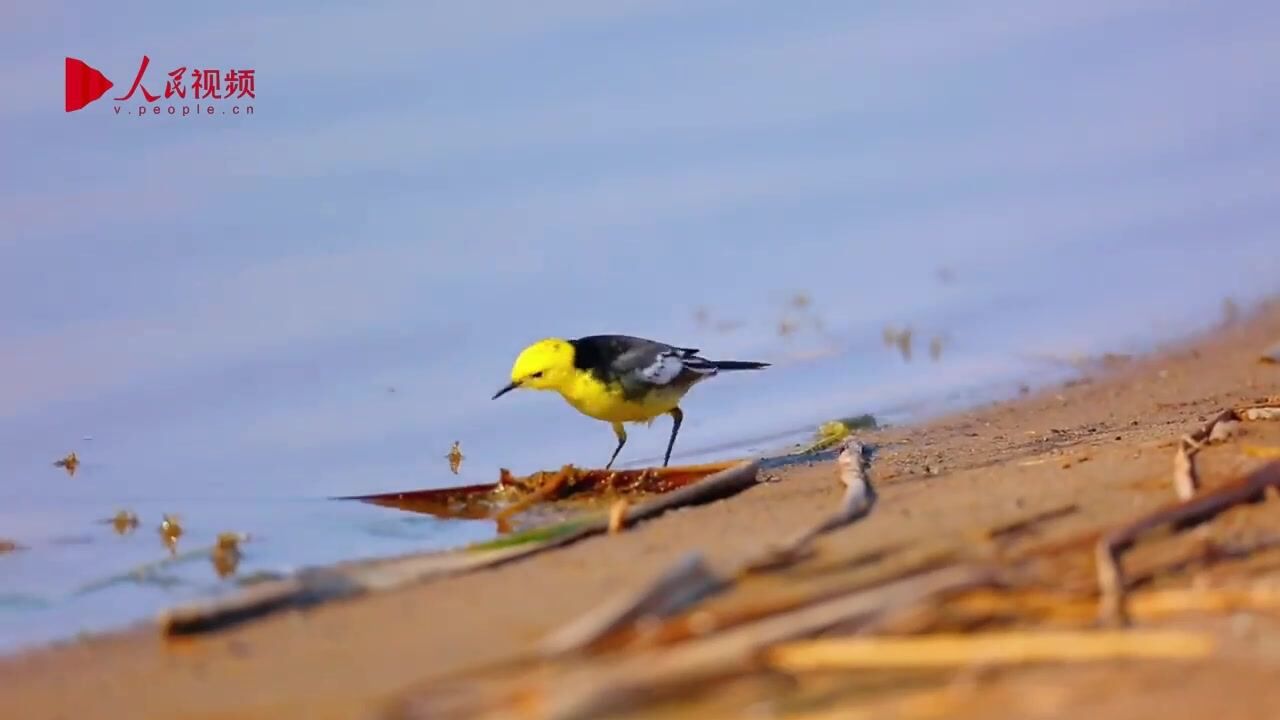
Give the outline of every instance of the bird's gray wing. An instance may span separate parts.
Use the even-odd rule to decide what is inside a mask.
[[[574,341],[577,352],[576,361],[580,369],[590,370],[601,381],[620,384],[627,398],[638,398],[657,388],[687,384],[716,371],[713,365],[695,355],[696,349],[676,347],[643,338],[621,335],[601,335],[581,338]]]
[[[715,366],[694,355],[696,350],[674,347],[652,341],[641,341],[633,344],[612,363],[626,394],[636,396],[656,388],[688,385],[704,376],[715,373]]]

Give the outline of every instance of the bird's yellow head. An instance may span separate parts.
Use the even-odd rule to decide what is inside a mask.
[[[523,350],[516,359],[511,370],[511,382],[496,393],[493,400],[512,390],[519,388],[543,390],[556,390],[563,386],[573,377],[575,352],[574,346],[565,340],[557,338],[547,338],[534,343]]]

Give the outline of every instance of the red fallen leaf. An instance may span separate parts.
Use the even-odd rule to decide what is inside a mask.
[[[583,469],[567,465],[556,471],[538,471],[526,476],[513,476],[508,469],[501,469],[498,482],[438,489],[418,490],[340,497],[334,499],[357,501],[450,519],[504,519],[539,503],[567,499],[603,500],[621,494],[661,494],[680,488],[737,464],[737,460],[711,464],[628,470]]]

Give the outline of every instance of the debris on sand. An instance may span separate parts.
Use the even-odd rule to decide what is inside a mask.
[[[627,626],[669,616],[691,605],[724,585],[725,581],[714,575],[699,553],[689,553],[671,568],[642,587],[640,591],[620,595],[611,602],[581,616],[543,641],[541,651],[546,656],[557,656],[590,649],[603,639]]]
[[[622,498],[666,493],[695,483],[706,477],[738,465],[741,461],[627,470],[603,470],[566,465],[555,471],[537,471],[526,476],[517,476],[501,468],[498,482],[448,488],[385,493],[340,498],[452,519],[491,519],[497,521],[501,532],[511,532],[511,522],[516,516],[552,503],[568,503],[589,508]]]
[[[937,633],[914,637],[864,637],[807,641],[778,646],[767,653],[767,662],[773,667],[788,672],[899,668],[959,667],[973,664],[998,665],[1052,662],[1086,662],[1126,659],[1192,660],[1209,656],[1215,649],[1215,637],[1209,633],[1182,631],[1137,631],[1074,630],[1070,631],[1016,631],[961,634]]]
[[[856,415],[826,422],[819,425],[814,434],[814,440],[807,445],[802,446],[791,454],[799,455],[815,453],[824,451],[842,442],[857,430],[874,430],[880,428],[875,416],[869,414]]]
[[[180,635],[217,630],[280,610],[308,606],[380,590],[387,590],[431,578],[479,570],[560,547],[610,531],[610,519],[606,513],[598,517],[590,517],[535,528],[457,550],[376,560],[358,561],[262,582],[247,587],[239,594],[172,608],[159,616],[159,623],[166,635]],[[676,509],[704,504],[730,497],[759,483],[759,461],[744,461],[731,464],[719,471],[699,475],[697,481],[633,506],[621,521],[626,528]],[[689,468],[665,468],[672,472],[687,472]]]
[[[1280,407],[1269,407],[1265,405],[1225,410],[1219,413],[1194,433],[1182,437],[1179,441],[1174,460],[1173,484],[1177,497],[1184,500],[1191,498],[1199,488],[1199,480],[1195,465],[1195,456],[1201,449],[1210,444],[1223,442],[1237,433],[1241,422],[1248,420],[1263,420],[1280,418]]]
[[[1237,481],[1155,510],[1105,534],[1096,544],[1098,584],[1101,591],[1100,620],[1117,625],[1126,625],[1131,621],[1126,606],[1126,580],[1121,564],[1121,555],[1144,537],[1168,528],[1176,531],[1203,523],[1240,504],[1256,502],[1266,496],[1267,488],[1280,488],[1280,462],[1273,462]]]
[[[884,681],[873,691],[892,698],[920,690],[918,683],[896,684],[890,675],[909,672],[934,685],[968,668],[1023,667],[1038,664],[1080,664],[1120,660],[1193,661],[1214,656],[1223,638],[1215,629],[1104,628],[1098,620],[1124,626],[1133,617],[1148,622],[1216,613],[1273,612],[1280,608],[1280,589],[1272,585],[1168,586],[1171,576],[1229,557],[1246,558],[1252,549],[1280,548],[1275,538],[1222,550],[1189,543],[1154,565],[1143,555],[1140,572],[1125,575],[1120,559],[1142,539],[1177,536],[1241,504],[1269,500],[1280,486],[1280,462],[1273,462],[1202,493],[1197,482],[1175,479],[1179,501],[1115,524],[1037,543],[1045,525],[1083,520],[1082,506],[1072,501],[987,527],[975,543],[961,549],[943,542],[934,547],[890,546],[877,556],[898,558],[895,569],[845,585],[825,583],[777,597],[768,589],[780,578],[788,585],[821,567],[831,572],[869,563],[865,556],[845,556],[820,537],[869,516],[877,502],[865,446],[847,435],[835,466],[845,490],[840,507],[829,518],[778,547],[767,547],[714,574],[693,553],[650,582],[579,618],[545,640],[540,665],[487,681],[481,672],[476,695],[448,713],[435,701],[446,691],[430,682],[399,697],[393,717],[502,717],[531,701],[552,718],[585,718],[624,709],[634,713],[664,702],[670,707],[696,706],[721,683],[765,683],[765,675],[781,671],[802,687],[811,677],[846,678],[879,672]],[[1195,476],[1197,454],[1206,447],[1233,443],[1245,422],[1280,419],[1280,406],[1260,404],[1224,411],[1176,444],[1175,472]],[[866,702],[826,698],[827,706]],[[740,600],[755,588],[765,600]],[[1245,446],[1246,454],[1265,458],[1267,452]],[[1078,451],[1073,464],[1084,462],[1090,455]],[[1164,586],[1148,587],[1158,572]],[[839,708],[820,716],[840,717]]]
[[[845,489],[839,508],[828,518],[777,548],[766,551],[760,558],[750,561],[745,568],[749,570],[759,570],[779,567],[805,555],[810,546],[819,536],[851,524],[870,514],[877,500],[877,494],[869,478],[869,460],[867,450],[863,444],[852,438],[846,438],[836,461],[840,480]]]

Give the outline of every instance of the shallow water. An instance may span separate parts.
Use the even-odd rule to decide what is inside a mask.
[[[607,426],[575,416],[553,395],[516,392],[491,402],[521,345],[544,335],[626,332],[702,348],[708,358],[772,360],[768,371],[720,376],[691,393],[674,461],[686,462],[787,447],[825,420],[869,411],[896,422],[1016,393],[1019,386],[1064,379],[1074,354],[1139,351],[1219,321],[1228,296],[1243,306],[1280,288],[1280,184],[1280,99],[1273,78],[1280,10],[1261,2],[1225,14],[1217,3],[1085,2],[1020,13],[1021,3],[970,12],[923,4],[816,3],[803,15],[774,4],[566,4],[507,12],[501,24],[463,11],[392,2],[371,9],[281,7],[270,19],[230,7],[188,10],[161,4],[128,20],[130,33],[85,35],[76,52],[126,88],[143,49],[126,37],[179,38],[147,46],[153,93],[175,62],[222,62],[258,68],[257,115],[227,119],[116,118],[105,101],[63,118],[58,99],[21,101],[62,85],[63,18],[35,12],[3,31],[0,76],[19,80],[0,115],[12,130],[0,137],[0,415],[0,535],[27,548],[0,556],[0,652],[144,619],[169,604],[226,587],[205,558],[174,566],[166,582],[116,584],[77,595],[84,586],[168,556],[155,528],[165,512],[181,517],[180,551],[200,547],[224,531],[251,532],[240,574],[454,545],[491,536],[493,523],[444,522],[326,497],[493,481],[500,466],[517,472],[607,461],[614,440]],[[619,464],[631,466],[660,459],[670,421],[634,429]],[[911,362],[882,342],[882,329],[910,325],[916,333]],[[126,537],[97,522],[125,508],[143,523]],[[73,449],[83,463],[73,477],[51,464]],[[457,439],[466,457],[456,476],[444,456]],[[932,338],[946,338],[937,362],[928,353]]]

